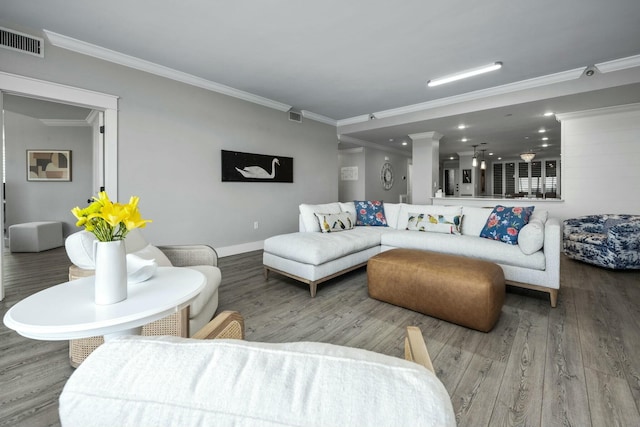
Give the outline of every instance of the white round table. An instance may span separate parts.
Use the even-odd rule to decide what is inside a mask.
[[[198,271],[186,268],[160,267],[153,277],[143,282],[128,285],[128,295],[126,300],[111,305],[96,305],[94,301],[94,277],[88,277],[75,280],[48,288],[26,298],[10,308],[4,317],[4,324],[21,335],[33,339],[53,341],[83,338],[104,335],[106,340],[119,335],[139,334],[142,326],[178,311],[185,307],[202,291],[206,281],[205,276]]]

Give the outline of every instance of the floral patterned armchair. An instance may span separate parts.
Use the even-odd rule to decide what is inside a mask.
[[[612,269],[640,269],[640,215],[610,214],[592,215],[565,220],[563,231],[563,251],[568,257],[588,263]]]

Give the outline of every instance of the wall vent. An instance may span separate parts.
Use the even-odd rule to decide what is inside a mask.
[[[289,117],[289,120],[300,123],[302,122],[302,114],[299,112],[293,111],[291,109],[288,113]]]
[[[35,56],[44,57],[44,42],[43,38],[36,37],[5,28],[0,27],[0,47],[24,53],[30,54]]]

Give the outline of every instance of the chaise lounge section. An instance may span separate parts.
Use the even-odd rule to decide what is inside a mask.
[[[349,212],[355,224],[355,206],[353,202],[345,203],[336,202],[322,205],[300,205],[299,232],[275,236],[265,239],[263,261],[266,278],[270,272],[277,272],[309,285],[311,296],[315,296],[318,284],[365,265],[369,258],[381,252],[396,248],[416,249],[469,257],[497,263],[503,270],[507,284],[532,289],[549,293],[552,308],[556,306],[560,280],[561,222],[555,218],[549,218],[546,211],[533,209],[528,222],[519,232],[517,244],[506,244],[502,241],[479,237],[495,209],[463,206],[416,205],[401,203],[383,203],[385,226],[358,226],[338,232],[321,232],[322,219],[345,219]],[[414,220],[416,216],[451,218],[457,216],[461,219],[455,235],[446,231],[446,226],[437,225],[427,231],[417,231]]]

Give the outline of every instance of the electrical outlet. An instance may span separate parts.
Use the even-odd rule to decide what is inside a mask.
[[[259,223],[260,222],[256,221],[254,223],[254,230],[257,230],[259,227]]]

